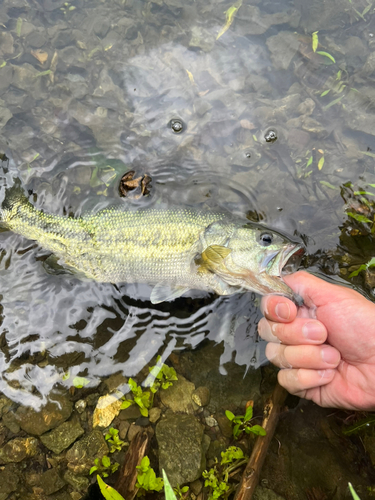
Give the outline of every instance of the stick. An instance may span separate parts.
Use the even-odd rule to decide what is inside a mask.
[[[136,488],[137,472],[136,466],[140,465],[142,458],[146,455],[150,439],[150,435],[145,430],[137,434],[132,440],[128,450],[125,456],[124,462],[121,468],[119,476],[114,487],[126,500],[133,500],[139,488]]]
[[[272,396],[265,406],[264,411],[264,416],[262,426],[266,431],[266,436],[258,436],[243,475],[234,500],[251,500],[253,496],[256,487],[259,481],[260,474],[268,449],[277,425],[281,409],[288,393],[277,382]]]

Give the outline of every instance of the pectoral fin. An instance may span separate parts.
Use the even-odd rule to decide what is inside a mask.
[[[196,261],[196,264],[199,265],[199,271],[206,271],[204,270],[214,271],[218,266],[222,265],[225,258],[231,253],[231,249],[223,246],[217,245],[211,245],[204,250],[201,255]]]
[[[168,285],[158,284],[153,289],[151,293],[150,299],[152,304],[157,304],[166,301],[170,301],[175,299],[181,296],[191,288],[187,287],[172,287]]]

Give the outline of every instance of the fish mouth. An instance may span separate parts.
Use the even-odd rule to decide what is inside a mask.
[[[281,277],[286,274],[291,274],[297,270],[305,253],[305,248],[301,245],[288,245],[283,252],[283,254],[279,262],[279,276]]]

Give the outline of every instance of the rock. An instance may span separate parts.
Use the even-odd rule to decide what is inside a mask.
[[[194,481],[189,485],[191,491],[197,496],[202,491],[203,485],[202,481],[201,481],[198,479]]]
[[[244,5],[241,9],[241,16],[238,23],[241,29],[241,32],[246,35],[259,35],[265,33],[272,25],[287,24],[287,23],[292,27],[297,27],[300,19],[300,14],[295,10],[291,11],[277,12],[273,14],[262,14],[258,7],[251,5]]]
[[[3,101],[0,100],[0,129],[2,129],[10,119],[11,119],[13,115],[10,110],[5,107],[2,106]]]
[[[285,498],[277,494],[273,491],[271,489],[265,488],[261,486],[257,486],[255,491],[254,494],[254,500],[285,500]]]
[[[20,462],[26,458],[32,457],[37,454],[38,450],[38,440],[33,437],[29,437],[25,438],[16,438],[6,443],[0,450],[0,464],[5,464],[9,463]]]
[[[132,440],[142,429],[142,427],[133,423],[129,427],[127,436],[129,441],[133,441]]]
[[[1,68],[0,69],[0,95],[6,91],[9,87],[13,79],[13,70],[12,66],[8,65],[5,66]]]
[[[199,478],[205,467],[205,457],[203,447],[203,426],[191,415],[176,415],[168,412],[158,423],[156,427],[156,434],[159,450],[159,462],[160,474],[164,468],[173,487],[179,484],[183,484],[194,481]]]
[[[84,476],[76,475],[71,471],[67,470],[64,475],[64,478],[65,482],[72,486],[75,489],[79,491],[87,491],[88,488],[90,483],[88,479]]]
[[[196,388],[192,395],[192,399],[197,405],[202,407],[208,405],[210,400],[210,392],[208,388],[204,386],[203,386]]]
[[[81,399],[76,402],[74,406],[77,412],[81,414],[86,408],[87,404],[86,401]]]
[[[108,394],[99,398],[97,405],[94,411],[93,418],[93,427],[100,427],[104,428],[108,427],[116,416],[120,414],[121,406],[122,402],[120,398],[123,393],[114,395]]]
[[[314,119],[308,116],[307,117],[303,117],[302,122],[302,129],[306,131],[307,132],[317,135],[319,137],[323,137],[326,133],[327,135],[327,131],[321,123]]]
[[[218,426],[218,423],[216,419],[212,416],[207,416],[205,419],[206,425],[210,427],[213,427]]]
[[[101,459],[104,455],[108,454],[109,450],[108,446],[102,434],[99,430],[93,430],[90,434],[86,435],[72,446],[66,453],[67,465],[68,469],[77,474],[87,474],[94,463],[95,458]]]
[[[119,420],[135,419],[139,418],[141,415],[138,405],[134,404],[133,404],[119,413]]]
[[[110,376],[110,377],[103,381],[103,387],[105,388],[105,392],[106,392],[110,393],[115,391],[116,390],[121,390],[120,387],[127,383],[128,379],[121,373],[117,373]]]
[[[19,483],[19,479],[17,467],[12,464],[6,466],[0,470],[0,486],[1,484],[0,493],[0,500],[6,500],[11,492],[16,491],[17,487]]]
[[[107,34],[110,28],[110,22],[106,19],[101,19],[97,21],[96,21],[93,27],[93,30],[96,35],[100,38],[104,38]]]
[[[14,49],[13,45],[14,41],[13,36],[9,33],[5,32],[1,32],[3,33],[0,33],[0,54],[3,55],[10,55],[14,53]]]
[[[39,480],[39,487],[43,490],[43,494],[50,495],[58,491],[66,485],[65,481],[61,477],[57,469],[53,468],[46,471],[42,474]]]
[[[217,414],[216,417],[221,433],[227,438],[231,438],[233,436],[232,425],[228,418],[227,418],[225,414]]]
[[[299,106],[297,108],[297,113],[299,113],[301,115],[311,115],[313,112],[315,108],[315,103],[311,98],[307,98],[306,100],[299,104]]]
[[[59,32],[54,40],[54,46],[59,49],[61,49],[65,47],[74,43],[75,39],[73,34],[71,30],[64,30]]]
[[[210,32],[199,26],[193,26],[191,32],[191,38],[189,42],[189,47],[194,48],[198,48],[206,52],[210,52],[213,48],[215,44],[215,38]]]
[[[58,395],[53,396],[54,401],[49,401],[39,412],[31,408],[22,406],[18,408],[14,415],[16,420],[22,429],[29,434],[39,436],[61,424],[70,417],[72,410],[72,404],[67,397]]]
[[[20,427],[16,421],[15,421],[13,413],[10,410],[9,412],[5,412],[2,419],[4,425],[14,434],[18,434],[20,431]]]
[[[31,47],[36,48],[40,48],[46,43],[46,39],[42,33],[35,31],[34,30],[26,39],[27,42]]]
[[[273,65],[275,69],[287,70],[291,62],[291,61],[297,52],[299,48],[299,42],[295,33],[290,32],[286,31],[282,31],[275,35],[270,37],[265,41],[271,53],[271,58]]]
[[[69,421],[65,422],[53,430],[49,432],[42,435],[40,439],[45,446],[56,454],[60,454],[64,450],[70,446],[77,438],[81,436],[84,432],[77,418],[74,418]]]
[[[126,420],[122,421],[120,421],[119,428],[118,426],[119,434],[119,438],[123,440],[126,438],[128,430],[130,426],[130,422]]]
[[[149,420],[151,424],[156,423],[159,419],[161,415],[161,409],[156,407],[154,407],[150,409],[149,414]]]
[[[174,412],[193,413],[199,407],[195,404],[192,399],[192,395],[195,389],[194,384],[181,375],[179,375],[178,380],[173,382],[173,385],[166,389],[161,389],[159,395],[160,393],[160,398],[163,404],[169,408]]]

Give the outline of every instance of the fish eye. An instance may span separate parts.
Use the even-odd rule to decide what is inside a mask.
[[[260,237],[260,243],[261,245],[266,247],[272,244],[273,238],[272,234],[268,233],[262,233]]]

